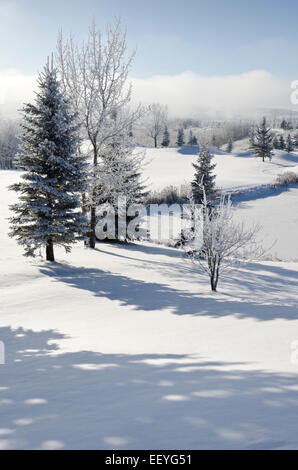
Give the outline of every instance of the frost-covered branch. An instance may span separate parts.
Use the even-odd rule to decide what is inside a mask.
[[[185,246],[189,256],[194,262],[198,262],[203,269],[209,276],[212,290],[216,291],[221,272],[234,266],[236,261],[251,259],[258,259],[264,254],[264,250],[258,245],[257,238],[260,228],[257,226],[248,227],[244,222],[238,220],[230,199],[222,196],[218,206],[214,207],[210,207],[207,201],[206,194],[203,188],[204,199],[201,206],[193,204],[191,206],[191,216],[193,220],[193,228],[187,232],[186,236],[187,242]]]

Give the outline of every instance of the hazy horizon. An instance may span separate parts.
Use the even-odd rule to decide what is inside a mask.
[[[86,0],[83,8],[78,0],[67,1],[62,4],[55,0],[39,2],[35,0],[0,0],[0,12],[2,20],[0,39],[11,47],[3,48],[0,69],[0,113],[15,117],[22,103],[33,99],[37,73],[41,71],[48,55],[55,50],[58,31],[62,29],[67,36],[71,31],[75,38],[80,41],[87,36],[88,26],[94,18],[101,30],[117,16],[126,30],[129,52],[136,48],[136,55],[132,65],[130,76],[133,87],[133,101],[146,103],[159,102],[168,106],[170,115],[184,117],[195,116],[210,117],[253,116],[258,109],[266,108],[297,110],[290,102],[292,80],[298,79],[298,69],[293,59],[298,51],[298,33],[295,21],[298,5],[292,0],[282,2],[271,2],[269,11],[266,0],[254,0],[244,6],[231,1],[210,0],[207,5],[202,0],[189,0],[182,5],[177,0],[151,1],[150,5],[133,0],[121,1]]]

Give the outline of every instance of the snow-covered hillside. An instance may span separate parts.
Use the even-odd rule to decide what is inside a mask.
[[[255,187],[264,184],[271,184],[277,175],[288,169],[298,165],[298,152],[289,154],[276,150],[272,162],[263,162],[253,156],[247,148],[249,147],[248,139],[244,139],[235,143],[235,153],[229,154],[215,148],[211,148],[217,166],[215,172],[217,177],[216,182],[217,186],[225,190],[235,188]],[[169,185],[179,186],[185,182],[190,182],[193,178],[194,170],[191,164],[197,159],[198,148],[185,146],[180,149],[175,148],[157,149],[146,149],[146,156],[144,170],[144,174],[148,181],[149,187],[153,189],[160,189]]]
[[[207,277],[182,257],[180,251],[151,244],[138,244],[122,246],[99,243],[94,253],[79,244],[69,256],[57,249],[57,263],[47,263],[39,259],[28,261],[21,256],[21,250],[7,236],[8,203],[13,201],[15,195],[7,190],[7,186],[19,177],[18,173],[1,171],[0,176],[1,258],[1,294],[0,339],[6,347],[6,365],[0,365],[0,449],[82,449],[95,448],[118,449],[259,448],[298,448],[297,433],[297,377],[298,367],[290,345],[298,339],[298,263],[263,262],[244,265],[238,271],[230,273],[221,281],[218,294],[211,294]],[[276,216],[271,220],[284,220],[284,227],[276,222],[276,235],[282,237],[290,253],[296,257],[293,232],[297,234],[298,223],[295,219],[298,196],[296,189],[269,197],[242,201],[238,210],[252,218]],[[245,156],[217,155],[219,179],[225,187],[256,184],[254,177],[258,176],[258,183],[271,182],[274,175],[279,172],[283,161],[263,164]],[[156,157],[147,168],[156,185],[178,184],[192,175],[191,162],[196,156],[179,154],[176,149],[148,151],[148,156]],[[291,239],[287,238],[287,228],[291,222]],[[292,197],[291,212],[285,212],[289,201]]]
[[[298,227],[297,211],[298,203],[298,188],[293,187],[289,188],[281,187],[271,188],[277,176],[287,171],[295,171],[298,175],[298,151],[288,154],[279,150],[275,151],[272,162],[263,162],[255,158],[247,148],[249,147],[248,139],[234,142],[234,154],[228,154],[215,148],[211,149],[214,154],[214,160],[217,166],[215,170],[217,187],[224,191],[237,194],[234,203],[240,216],[251,224],[256,224],[261,227],[260,240],[268,250],[268,256],[272,256],[285,261],[298,259],[298,245],[297,241]],[[191,147],[185,147],[181,149],[174,148],[166,149],[147,149],[145,173],[150,188],[159,189],[169,185],[179,186],[185,182],[190,182],[193,178],[194,171],[192,164],[196,158],[197,148]]]

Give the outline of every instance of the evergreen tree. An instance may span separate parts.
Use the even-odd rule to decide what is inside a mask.
[[[166,125],[165,127],[163,136],[162,147],[168,147],[170,143],[170,135],[168,129],[168,128]]]
[[[81,205],[80,196],[86,188],[86,160],[77,153],[79,141],[76,116],[70,112],[68,103],[61,94],[55,69],[47,65],[38,78],[39,91],[36,97],[35,104],[28,104],[23,107],[22,142],[22,152],[18,155],[17,166],[25,172],[22,176],[22,182],[13,185],[9,188],[19,193],[19,201],[10,207],[16,215],[10,219],[11,227],[10,237],[15,237],[18,243],[24,247],[26,256],[35,256],[37,250],[46,247],[46,260],[54,262],[54,245],[61,245],[69,252],[73,243],[82,238],[87,231],[87,222],[79,209]]]
[[[128,136],[131,140],[132,139],[134,138],[134,135],[133,131],[132,126],[129,127]]]
[[[281,129],[285,130],[289,130],[293,129],[293,125],[291,121],[286,121],[284,118],[281,123]]]
[[[227,146],[226,150],[229,154],[230,153],[233,151],[233,141],[231,137],[230,136]]]
[[[282,128],[280,129],[287,130],[287,121],[284,119],[283,119],[280,126]]]
[[[255,143],[255,129],[253,127],[250,129],[249,136],[249,140],[250,146],[252,149]]]
[[[179,128],[178,131],[177,140],[176,145],[180,147],[184,145],[185,143],[184,136],[184,132],[183,128]]]
[[[188,145],[193,146],[193,133],[191,129],[189,133]]]
[[[298,134],[297,132],[294,136],[294,145],[297,149],[298,145]]]
[[[212,140],[212,145],[217,148],[218,148],[218,146],[217,139],[215,135],[213,135]]]
[[[267,157],[270,161],[272,158],[272,138],[271,129],[267,127],[266,117],[264,117],[262,122],[260,126],[256,129],[254,141],[252,148],[254,152],[256,157],[262,158],[263,163]]]
[[[192,130],[190,130],[188,142],[188,145],[193,146],[199,145],[198,144],[198,142],[196,136],[194,136]]]
[[[206,145],[201,145],[200,150],[197,161],[197,162],[192,165],[195,169],[195,175],[194,180],[192,183],[192,192],[195,203],[202,204],[205,189],[205,191],[208,202],[214,198],[215,194],[215,180],[216,176],[212,173],[216,166],[216,165],[212,163],[213,155],[209,151]]]
[[[290,134],[288,134],[286,144],[286,150],[289,154],[290,153],[294,150],[294,147],[292,139]]]
[[[98,174],[97,181],[98,205],[102,204],[101,213],[105,213],[105,207],[109,210],[108,205],[113,208],[113,213],[109,216],[114,217],[115,225],[115,233],[110,237],[108,231],[106,234],[106,239],[114,239],[112,240],[126,241],[132,238],[127,229],[128,224],[135,217],[128,214],[128,208],[133,205],[142,204],[146,195],[148,194],[145,190],[145,186],[142,181],[141,166],[143,157],[143,153],[135,153],[133,146],[126,142],[122,136],[118,136],[111,144],[107,145],[101,156],[101,161],[97,169]],[[126,226],[120,226],[120,221],[126,219]],[[125,198],[125,205],[118,203]]]
[[[276,135],[275,135],[272,142],[273,144],[273,148],[276,149],[280,149],[280,141],[278,136]]]
[[[285,150],[286,146],[285,141],[283,135],[280,136],[279,147],[281,150]]]

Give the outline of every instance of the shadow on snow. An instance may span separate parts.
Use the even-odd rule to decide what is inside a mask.
[[[106,355],[85,351],[73,353],[60,353],[55,343],[64,336],[54,331],[12,330],[8,328],[0,328],[0,337],[6,344],[6,365],[0,366],[0,404],[1,412],[0,449],[59,449],[63,448],[106,449],[142,449],[239,448],[272,449],[289,445],[297,448],[298,414],[297,376],[242,369],[244,364],[212,363],[182,355]]]
[[[139,245],[128,245],[127,249],[121,251],[122,254],[111,254],[136,261],[136,265],[147,267],[157,262],[159,271],[166,272],[169,277],[189,279],[189,283],[194,286],[195,292],[183,291],[162,283],[149,281],[152,277],[152,272],[148,271],[148,281],[133,279],[128,276],[105,271],[94,267],[77,267],[66,264],[57,263],[40,266],[41,273],[52,278],[56,281],[65,283],[73,288],[87,291],[100,298],[120,301],[123,306],[130,306],[136,310],[151,311],[171,309],[174,314],[181,315],[192,315],[218,317],[234,315],[238,318],[254,318],[260,321],[268,321],[276,319],[298,320],[298,313],[295,294],[298,280],[298,273],[278,266],[251,263],[244,265],[244,269],[234,270],[225,274],[220,283],[218,294],[199,294],[200,283],[208,284],[208,277],[201,272],[199,268],[186,261],[177,267],[172,263],[160,261],[160,255],[181,258],[181,253],[172,249],[157,247],[146,247]],[[153,254],[151,261],[139,259],[131,255],[140,251]],[[229,292],[239,292],[238,297],[223,293],[225,289]],[[288,292],[288,298],[285,304],[284,293]],[[157,261],[153,258],[159,254]],[[278,293],[282,294],[280,301]]]

